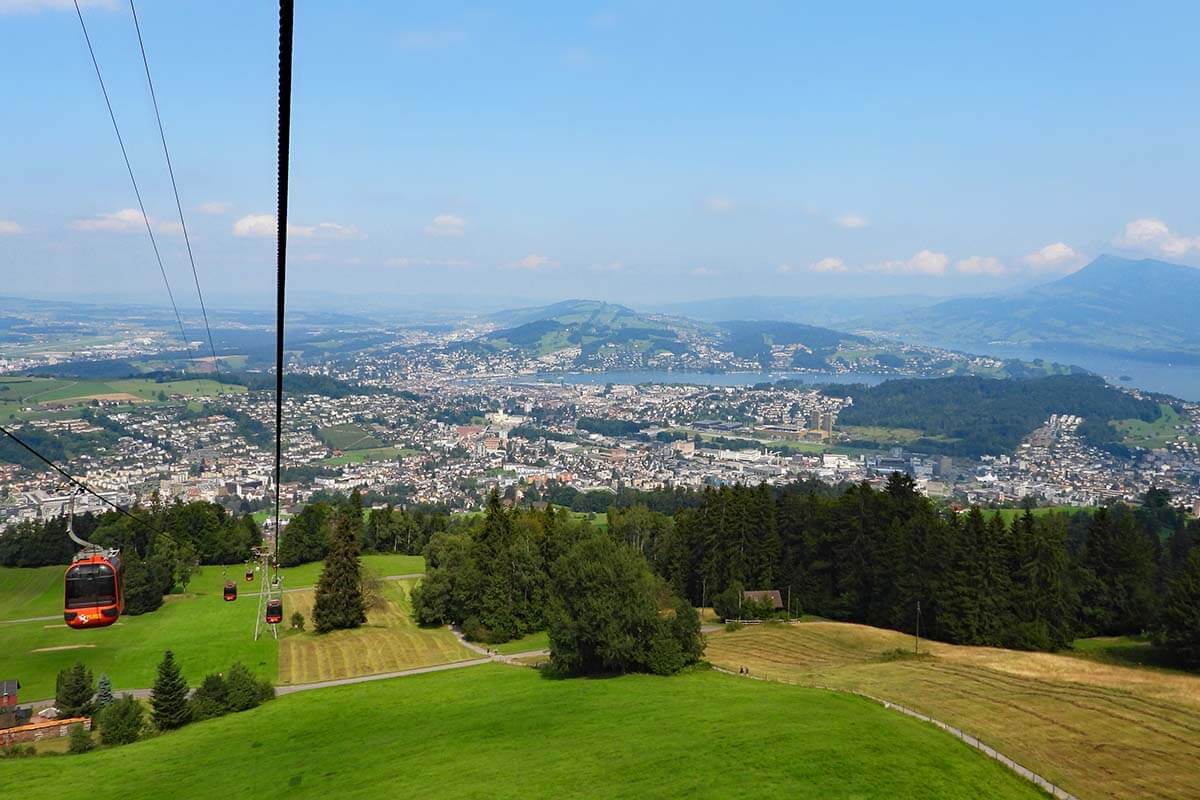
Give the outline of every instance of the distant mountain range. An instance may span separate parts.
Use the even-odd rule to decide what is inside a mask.
[[[701,300],[644,306],[647,311],[682,316],[709,322],[718,322],[732,320],[763,320],[793,322],[836,328],[845,328],[860,321],[937,304],[941,298],[921,295],[869,297],[750,296]]]
[[[571,300],[540,307],[515,309],[489,315],[485,321],[502,327],[452,347],[486,353],[519,352],[522,356],[543,358],[550,369],[575,368],[598,369],[661,368],[706,371],[775,370],[846,370],[915,375],[988,374],[996,377],[1038,375],[1066,370],[1058,365],[976,360],[964,355],[789,321],[755,319],[706,322],[673,315],[640,313],[624,306],[589,300]]]
[[[619,359],[627,363],[640,359],[648,363],[657,357],[700,357],[705,351],[717,351],[764,368],[830,368],[830,360],[841,347],[865,344],[865,338],[815,326],[780,321],[732,321],[716,323],[701,322],[680,316],[639,313],[624,306],[589,300],[570,300],[543,307],[516,309],[490,315],[487,320],[504,327],[478,338],[475,343],[499,350],[516,348],[528,355],[544,355],[572,347],[580,348],[579,366],[587,365],[597,359]]]
[[[857,326],[892,333],[910,340],[969,350],[985,345],[1003,345],[1087,349],[1099,352],[1133,356],[1147,361],[1200,363],[1200,269],[1150,259],[1132,260],[1103,255],[1078,271],[1049,283],[1009,296],[955,299],[873,320],[859,320]]]

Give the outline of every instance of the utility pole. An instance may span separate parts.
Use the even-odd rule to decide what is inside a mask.
[[[920,635],[919,636],[920,615],[920,601],[917,599],[916,608],[916,619],[915,634],[914,653],[919,655],[919,641]]]

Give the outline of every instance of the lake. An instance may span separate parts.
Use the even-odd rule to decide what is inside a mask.
[[[1004,358],[1017,358],[1028,361],[1036,358],[1079,366],[1101,375],[1114,385],[1139,388],[1148,391],[1168,394],[1188,401],[1200,401],[1200,366],[1156,363],[1108,353],[1102,353],[1081,349],[1057,347],[1027,347],[984,345],[974,345],[969,351]],[[1122,381],[1123,376],[1131,379]]]

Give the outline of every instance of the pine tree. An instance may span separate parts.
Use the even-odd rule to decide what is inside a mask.
[[[152,717],[155,724],[160,730],[171,730],[181,727],[190,721],[190,710],[187,703],[188,687],[174,658],[172,651],[167,650],[158,668],[158,672],[151,694]]]
[[[137,699],[128,694],[115,701],[98,717],[101,742],[106,745],[116,745],[132,743],[138,739],[141,734],[143,714],[143,707]]]
[[[94,712],[93,697],[95,692],[92,674],[81,662],[76,662],[73,666],[60,671],[57,676],[55,701],[60,717],[74,717],[89,716]]]
[[[348,504],[337,511],[331,546],[323,567],[316,590],[312,619],[317,633],[323,633],[337,629],[355,628],[367,621],[361,587],[361,566],[359,558],[359,537],[358,532],[362,525],[362,515]]]
[[[1191,551],[1183,565],[1174,576],[1164,602],[1162,614],[1162,630],[1159,640],[1186,666],[1200,666],[1200,546],[1195,546]]]
[[[102,673],[99,680],[96,701],[97,712],[101,710],[113,702],[114,698],[112,691],[111,681],[106,673]]]

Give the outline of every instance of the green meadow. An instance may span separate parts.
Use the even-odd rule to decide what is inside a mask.
[[[939,730],[857,697],[697,671],[670,678],[634,675],[601,680],[551,680],[528,668],[488,665],[284,696],[254,710],[197,724],[143,742],[69,758],[17,760],[4,765],[5,793],[26,800],[58,800],[69,796],[185,799],[254,796],[301,798],[610,798],[895,798],[1016,800],[1043,796],[1029,784]]]
[[[251,594],[262,589],[261,575],[252,582],[244,582],[244,565],[203,567],[190,581],[186,592],[167,596],[161,608],[149,614],[123,617],[109,628],[78,631],[61,622],[63,566],[31,569],[0,568],[0,653],[4,653],[1,672],[22,682],[22,697],[33,701],[53,697],[57,672],[81,659],[97,675],[107,672],[116,688],[145,688],[151,685],[164,649],[174,649],[188,680],[195,685],[209,672],[225,670],[234,661],[240,661],[259,674],[274,681],[278,676],[276,641],[269,638],[253,642],[259,599]],[[380,576],[420,573],[424,570],[423,557],[387,554],[363,556],[363,565]],[[323,563],[314,562],[283,571],[285,591],[315,586]],[[226,579],[238,582],[239,598],[234,602],[223,601],[222,590]],[[52,615],[53,620],[3,622]]]

